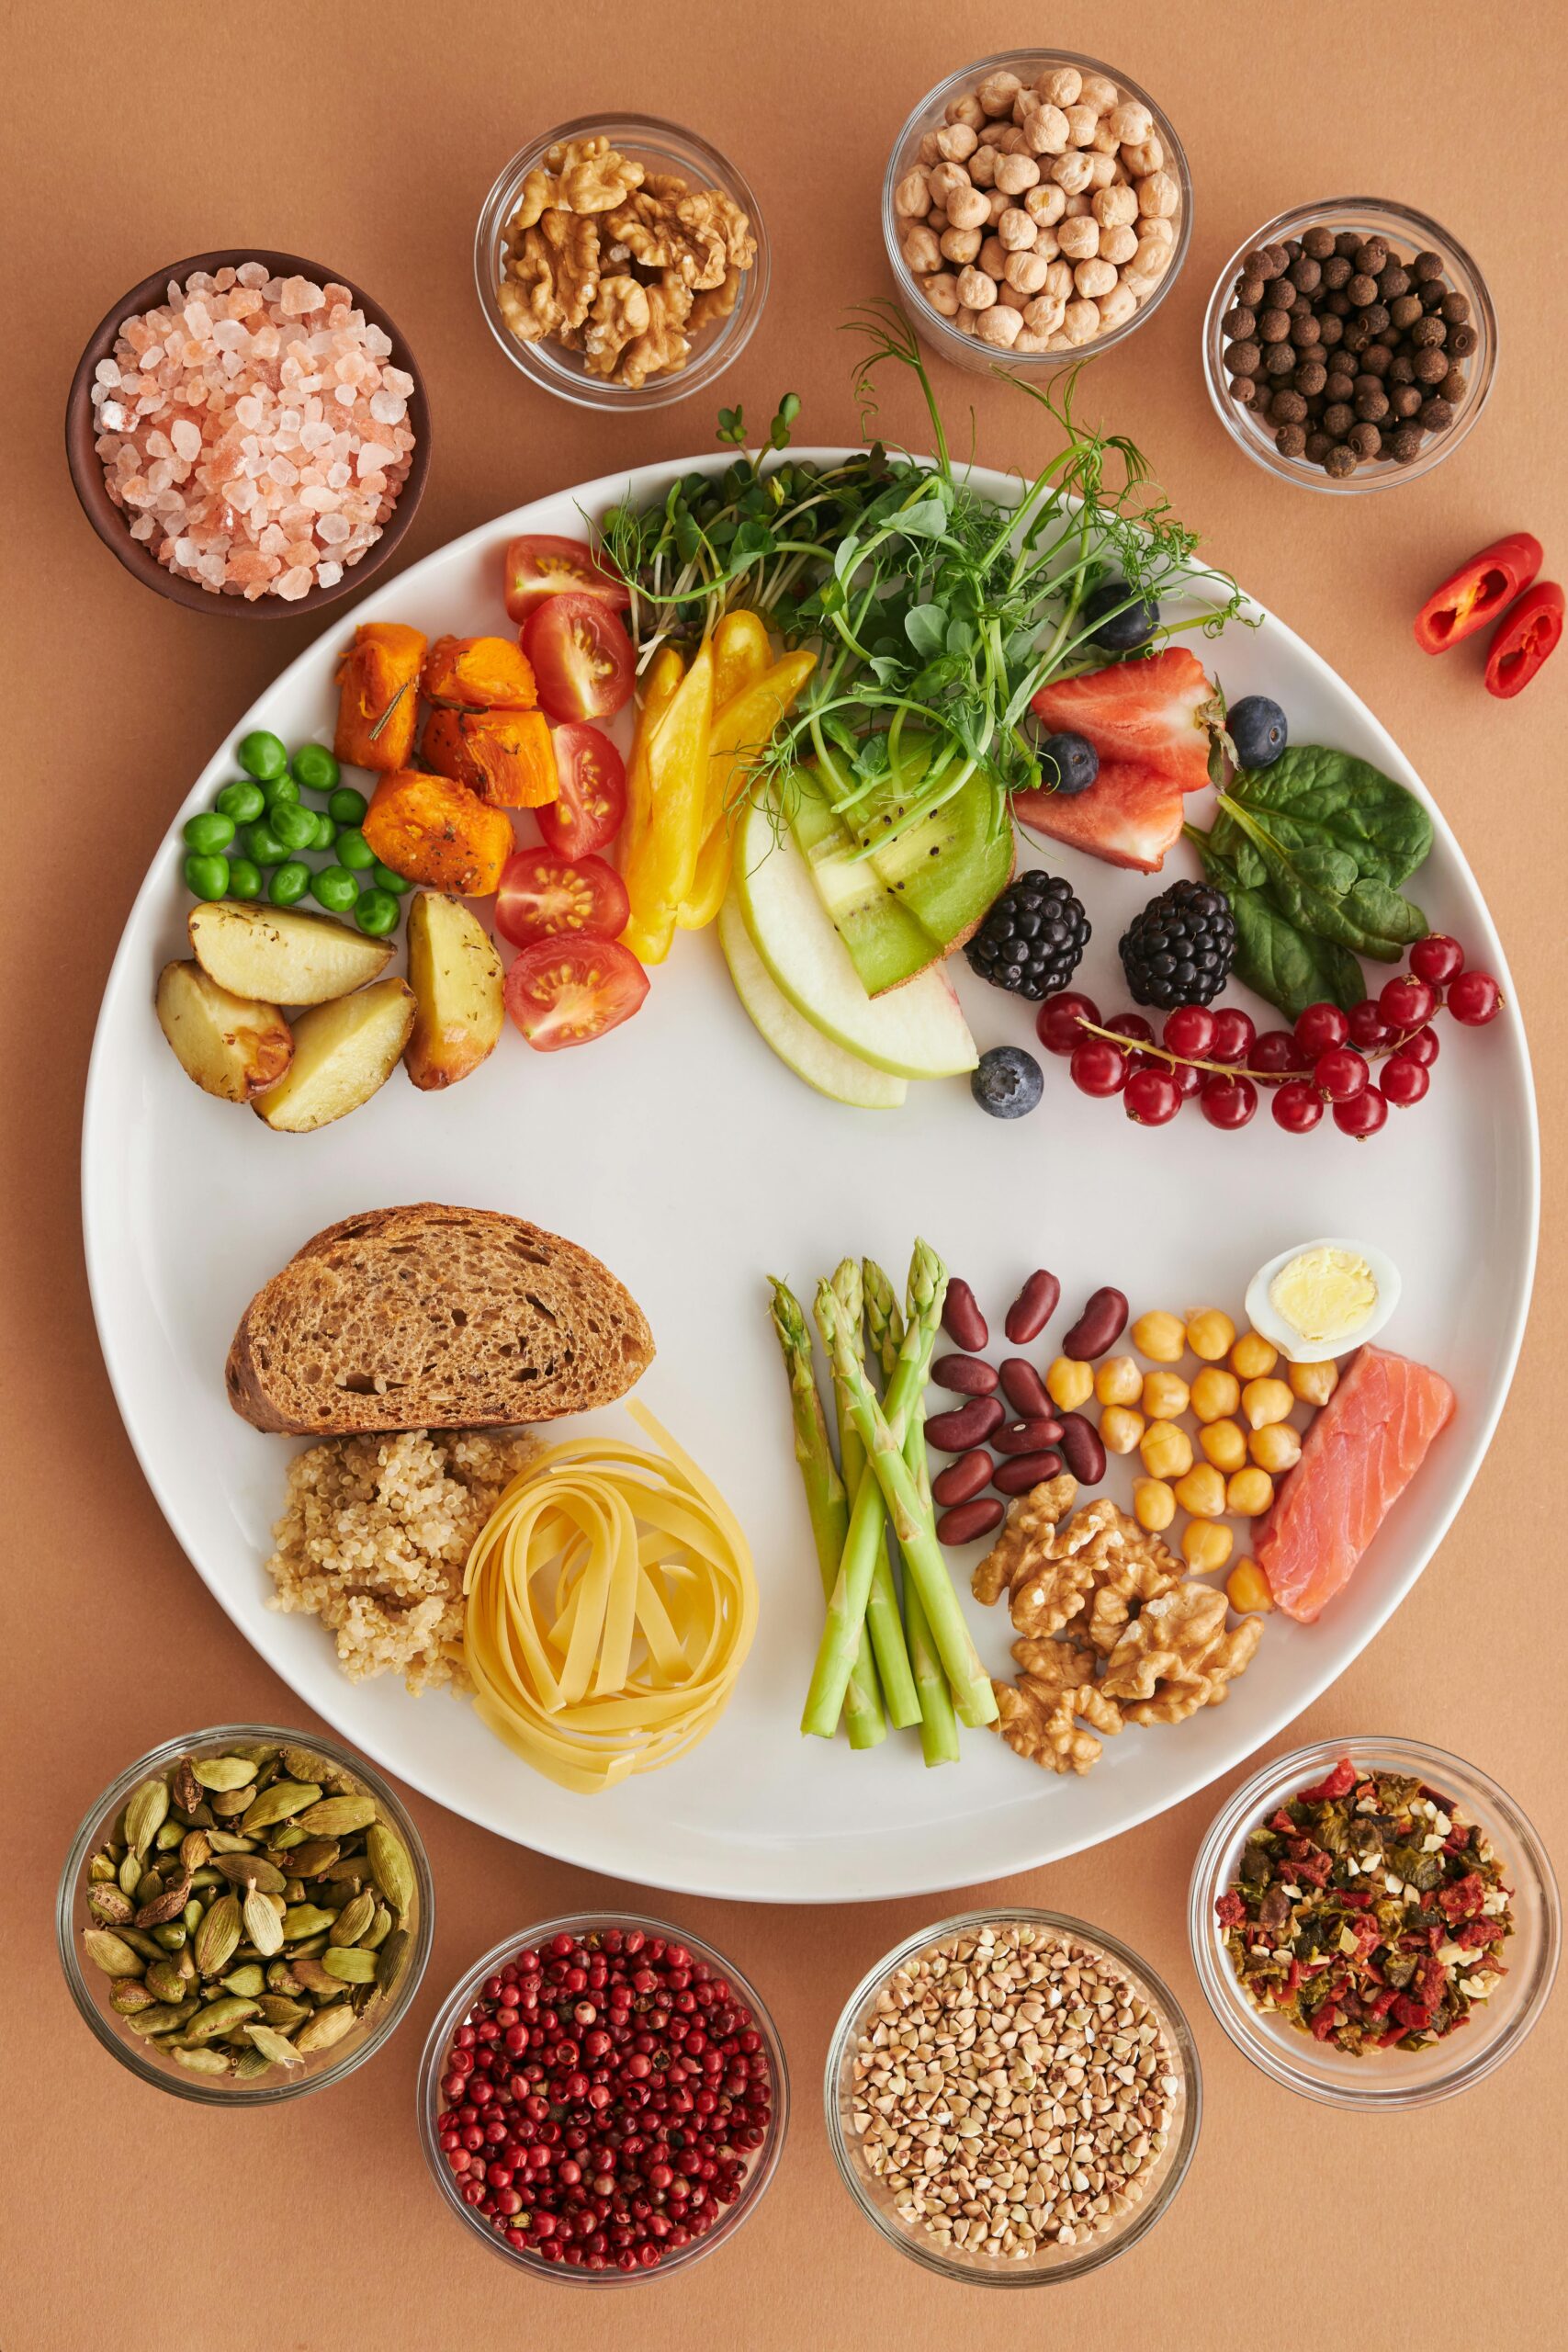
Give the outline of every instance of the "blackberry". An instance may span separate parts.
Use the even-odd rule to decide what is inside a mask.
[[[993,903],[964,951],[973,970],[993,985],[1037,1002],[1065,988],[1077,967],[1091,933],[1085,910],[1066,880],[1035,868],[1017,876]]]
[[[1163,891],[1146,905],[1121,939],[1119,951],[1134,1001],[1168,1010],[1189,1004],[1207,1005],[1219,994],[1228,978],[1235,949],[1235,922],[1229,901],[1218,888],[1186,879]]]

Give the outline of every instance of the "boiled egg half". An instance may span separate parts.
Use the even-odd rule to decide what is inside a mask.
[[[1268,1261],[1254,1277],[1246,1295],[1246,1307],[1250,1325],[1291,1363],[1318,1362],[1344,1355],[1377,1336],[1396,1308],[1402,1287],[1399,1270],[1386,1252],[1366,1242],[1330,1237],[1300,1243]]]

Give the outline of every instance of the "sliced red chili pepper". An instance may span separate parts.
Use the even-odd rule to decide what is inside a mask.
[[[1438,1905],[1446,1918],[1452,1922],[1467,1919],[1477,1915],[1481,1910],[1487,1890],[1484,1883],[1476,1872],[1472,1871],[1438,1894]]]
[[[1498,1939],[1498,1931],[1495,1922],[1485,1918],[1475,1918],[1458,1926],[1451,1939],[1463,1949],[1471,1950],[1482,1948]]]
[[[1541,581],[1520,596],[1501,620],[1488,650],[1484,678],[1487,690],[1499,698],[1510,698],[1523,689],[1554,650],[1563,633],[1565,594],[1560,583]]]
[[[1435,590],[1414,620],[1416,642],[1429,654],[1439,653],[1486,625],[1537,578],[1542,560],[1542,546],[1530,533],[1518,532],[1507,535],[1475,554]]]
[[[1299,1837],[1298,1826],[1288,1812],[1281,1807],[1269,1820],[1266,1826],[1271,1830],[1291,1838]]]
[[[1289,1961],[1284,1990],[1287,1996],[1295,1993],[1302,1980],[1302,1971],[1299,1963],[1293,1957]]]
[[[1300,1804],[1334,1801],[1349,1792],[1356,1781],[1356,1770],[1348,1758],[1341,1758],[1330,1770],[1321,1782],[1299,1791],[1295,1801]]]
[[[1400,1995],[1392,2005],[1391,2014],[1405,2033],[1427,2030],[1431,2021],[1431,2013],[1428,2007],[1406,1996]]]
[[[1314,2017],[1311,2029],[1314,2037],[1322,2042],[1330,2038],[1339,2021],[1337,2008],[1331,2001],[1324,2005]]]
[[[1361,1909],[1370,1906],[1374,1901],[1372,1891],[1362,1889],[1337,1889],[1335,1893],[1337,1899],[1351,1908]]]

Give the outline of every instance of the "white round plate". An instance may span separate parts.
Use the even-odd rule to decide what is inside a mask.
[[[756,1035],[730,989],[714,933],[682,935],[636,1019],[587,1049],[536,1056],[510,1028],[483,1069],[449,1093],[418,1093],[398,1073],[362,1111],[309,1137],[284,1136],[192,1086],[162,1040],[152,1008],[155,973],[186,940],[177,819],[210,803],[246,728],[331,740],[338,621],[240,718],[172,821],[134,907],[106,991],[90,1071],[84,1136],[84,1229],[98,1329],[121,1411],[147,1476],[181,1544],[234,1623],[307,1703],[387,1770],[496,1833],[621,1879],[712,1896],[796,1902],[891,1898],[971,1885],[1092,1846],[1180,1801],[1251,1754],[1322,1691],[1371,1639],[1433,1555],[1481,1462],[1511,1377],[1530,1289],[1537,1221],[1537,1130],[1528,1057],[1517,1008],[1483,1034],[1446,1022],[1430,1096],[1364,1147],[1326,1129],[1292,1139],[1263,1113],[1239,1136],[1219,1135],[1193,1113],[1156,1132],[1071,1091],[1064,1064],[1047,1058],[1043,1105],[1012,1125],[985,1117],[963,1080],[915,1086],[894,1114],[840,1108],[799,1083]],[[1398,1260],[1405,1292],[1385,1342],[1444,1373],[1459,1411],[1343,1592],[1314,1627],[1272,1618],[1257,1659],[1221,1709],[1115,1739],[1087,1778],[1052,1778],[982,1733],[966,1734],[961,1765],[928,1772],[911,1733],[863,1756],[796,1730],[822,1610],[763,1276],[784,1273],[804,1295],[846,1252],[875,1254],[900,1280],[917,1231],[976,1290],[996,1331],[1023,1276],[1043,1264],[1060,1275],[1066,1325],[1089,1290],[1110,1282],[1144,1308],[1239,1306],[1250,1273],[1290,1241],[1327,1230],[1367,1236]],[[660,1350],[640,1393],[726,1491],[752,1539],[762,1602],[759,1638],[718,1730],[682,1765],[590,1799],[532,1774],[451,1695],[411,1699],[396,1678],[350,1684],[320,1623],[267,1609],[269,1530],[281,1507],[288,1448],[231,1412],[221,1380],[228,1340],[249,1297],[311,1234],[355,1211],[427,1198],[519,1214],[595,1250],[643,1304]],[[576,534],[628,487],[616,476],[496,519],[382,585],[352,616],[407,619],[434,635],[502,629],[501,551],[523,529]],[[1287,628],[1272,619],[1195,645],[1231,698],[1264,689],[1287,708],[1293,738],[1358,752],[1419,792],[1412,768],[1366,708]],[[1079,980],[1107,1011],[1125,1000],[1114,943],[1156,883],[1062,850],[1023,853],[1072,877],[1095,929]],[[1434,927],[1453,931],[1509,988],[1497,937],[1458,845],[1438,814],[1434,852],[1415,887]],[[958,958],[958,982],[980,1046],[1033,1042],[1028,1008],[976,982]],[[1008,1624],[964,1597],[985,1657],[1006,1671]],[[629,494],[659,497],[687,463],[636,472]],[[1126,1498],[1128,1464],[1112,1464],[1111,1490]]]

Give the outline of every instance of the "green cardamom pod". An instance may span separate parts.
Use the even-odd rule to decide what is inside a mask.
[[[321,1782],[323,1770],[322,1759],[305,1747],[293,1744],[286,1744],[281,1750],[282,1770],[296,1781]]]
[[[231,1961],[241,1940],[241,1907],[238,1898],[231,1893],[217,1898],[203,1917],[195,1934],[194,1953],[198,1973],[207,1979],[220,1975]]]
[[[118,1868],[118,1882],[122,1891],[129,1896],[135,1898],[142,1873],[141,1857],[132,1849],[128,1849]]]
[[[130,2030],[140,2035],[147,2036],[177,2030],[185,2021],[181,2005],[158,2002],[127,2018],[125,2021]]]
[[[87,1874],[89,1883],[96,1885],[117,1882],[117,1865],[112,1858],[106,1850],[94,1855],[89,1861]]]
[[[216,1819],[224,1822],[236,1821],[249,1810],[254,1801],[253,1785],[248,1783],[243,1789],[216,1792],[211,1799],[211,1809]]]
[[[83,1931],[84,1946],[96,1967],[104,1973],[114,1978],[141,1977],[144,1967],[143,1958],[119,1935],[105,1928],[89,1928]]]
[[[221,1828],[214,1825],[208,1832],[209,1844],[214,1856],[247,1853],[253,1850],[254,1841],[237,1832]]]
[[[328,1974],[346,1984],[360,1984],[374,1983],[377,1972],[378,1955],[351,1947],[331,1947],[321,1955],[321,1964]]]
[[[117,1931],[122,1939],[145,1961],[154,1961],[163,1956],[162,1949],[149,1933],[131,1925],[126,1925]]]
[[[353,2011],[346,2005],[339,2004],[320,2010],[301,2026],[293,2039],[293,2047],[298,2054],[309,2055],[332,2048],[352,2031],[356,2022]]]
[[[233,1755],[224,1755],[195,1760],[192,1767],[196,1779],[202,1788],[209,1792],[229,1792],[247,1787],[254,1781],[256,1767],[252,1759]]]
[[[153,1841],[153,1850],[160,1853],[167,1853],[179,1845],[185,1833],[182,1825],[169,1817],[160,1826]]]
[[[144,1903],[136,1914],[135,1923],[138,1928],[148,1930],[169,1924],[182,1915],[190,1892],[188,1877],[183,1874],[165,1889],[160,1881],[160,1890],[153,1898]]]
[[[286,1883],[283,1873],[262,1854],[253,1853],[218,1856],[213,1867],[228,1883],[243,1888],[255,1888],[265,1894],[283,1893]]]
[[[261,1830],[288,1821],[316,1803],[321,1796],[320,1783],[285,1780],[276,1781],[257,1795],[245,1813],[243,1826],[247,1835],[254,1835]]]
[[[340,1847],[336,1840],[308,1838],[302,1831],[299,1833],[298,1842],[287,1847],[284,1840],[295,1834],[291,1831],[273,1841],[273,1851],[287,1851],[288,1868],[292,1876],[303,1880],[321,1876],[339,1860]]]
[[[299,1816],[300,1826],[311,1836],[341,1838],[369,1827],[377,1819],[376,1801],[368,1796],[344,1795],[322,1798]]]
[[[265,1959],[280,1953],[284,1939],[283,1917],[270,1894],[254,1890],[245,1896],[243,1910],[244,1935]]]
[[[100,1926],[107,1928],[119,1927],[133,1918],[133,1906],[130,1899],[115,1884],[96,1884],[90,1889],[87,1898],[87,1907],[94,1920]]]
[[[300,1989],[299,1981],[294,1973],[290,1962],[278,1959],[269,1962],[266,1969],[266,1984],[270,1990],[287,1996],[297,1995]]]
[[[304,1845],[308,1842],[306,1833],[291,1824],[277,1830],[269,1839],[269,1849],[275,1855]]]
[[[189,1814],[202,1803],[202,1792],[188,1757],[182,1757],[174,1769],[169,1786],[173,1803],[180,1811]]]
[[[186,2029],[186,2040],[192,2046],[197,2046],[225,2034],[233,2027],[253,2018],[258,2013],[256,2002],[234,1996],[222,1996],[205,2007]]]
[[[166,1923],[153,1929],[153,1939],[165,1952],[182,1951],[188,1939],[189,1932],[183,1917],[179,1919]]]
[[[176,1964],[170,1959],[149,1963],[145,1982],[159,2002],[178,2004],[185,1996],[186,1981]]]
[[[341,1948],[355,1945],[373,1923],[377,1906],[375,1896],[367,1890],[345,1905],[328,1932],[329,1947]]]
[[[269,1993],[262,1995],[257,2005],[260,2017],[268,2024],[284,2030],[291,2030],[314,2013],[310,2004]]]
[[[180,1861],[186,1871],[193,1874],[207,1865],[210,1859],[211,1850],[207,1831],[197,1828],[187,1831],[180,1842]]]
[[[285,1912],[282,1924],[285,1939],[289,1943],[309,1939],[330,1929],[335,1920],[336,1913],[308,1903],[290,1905]]]
[[[263,1969],[259,1964],[248,1963],[231,1972],[221,1979],[224,1989],[235,1996],[252,1998],[263,1996],[266,1981]]]
[[[401,1840],[379,1820],[369,1826],[366,1839],[366,1849],[377,1884],[396,1914],[406,1916],[412,1909],[415,1897],[416,1884],[412,1860]]]
[[[236,2058],[232,2070],[233,2077],[236,2081],[248,2081],[260,2077],[271,2069],[271,2061],[261,2052],[253,2048]]]
[[[168,1786],[163,1780],[150,1778],[139,1785],[127,1803],[124,1818],[125,1842],[140,1859],[146,1854],[168,1813],[170,1802]]]
[[[122,2017],[128,2017],[155,2003],[155,1996],[149,1992],[141,1978],[120,1977],[112,1983],[108,1996],[110,2007]]]
[[[291,1971],[299,1987],[327,2002],[339,1998],[344,1989],[342,1983],[328,1973],[317,1959],[296,1956],[290,1962]]]
[[[371,1875],[367,1858],[364,1853],[353,1852],[344,1854],[319,1874],[325,1883],[334,1887],[346,1887],[350,1893],[358,1893]]]
[[[393,1929],[393,1914],[385,1904],[378,1903],[372,1926],[358,1940],[363,1948],[378,1951]]]
[[[399,1928],[389,1934],[377,1954],[376,1984],[382,1993],[390,1993],[400,1975],[412,1943],[412,1937],[408,1929]]]
[[[209,2075],[227,2075],[231,2071],[231,2058],[225,2053],[203,2047],[186,2048],[175,2047],[172,2053],[176,2062],[188,2071]]]
[[[251,2024],[245,2028],[246,2036],[256,2050],[267,2057],[271,2063],[292,2068],[302,2065],[304,2061],[299,2052],[282,2032],[266,2024]]]

